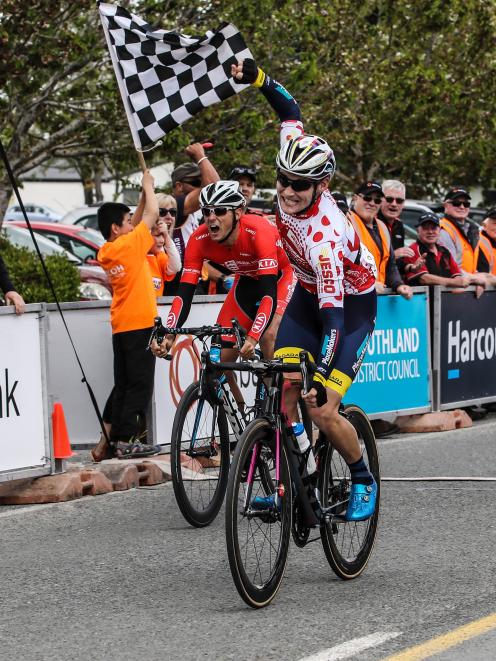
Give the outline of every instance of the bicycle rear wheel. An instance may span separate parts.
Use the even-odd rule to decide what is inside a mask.
[[[229,471],[230,454],[229,449],[229,431],[226,415],[223,406],[199,396],[199,383],[193,383],[185,391],[179,403],[174,420],[171,441],[171,468],[174,493],[181,512],[187,521],[195,527],[204,527],[214,520],[222,504],[226,490]]]
[[[334,521],[321,526],[321,539],[327,559],[334,572],[342,579],[353,579],[360,575],[365,569],[374,545],[379,515],[380,491],[380,473],[378,453],[374,434],[366,414],[358,406],[350,405],[345,407],[344,415],[355,427],[364,458],[377,483],[378,488],[376,509],[374,515],[368,520],[358,522]],[[347,501],[351,484],[351,477],[347,464],[335,449],[328,442],[320,454],[319,485],[323,507],[329,507],[339,502]],[[343,515],[346,508],[346,504],[342,509]]]
[[[278,484],[275,475],[275,432],[266,420],[258,419],[251,422],[244,431],[236,449],[231,468],[226,498],[226,538],[230,569],[237,589],[243,600],[251,607],[258,608],[268,605],[275,596],[280,586],[286,564],[290,537],[292,500],[288,460],[283,442],[280,449],[280,476],[278,493],[280,493],[278,506],[259,511],[252,509],[251,504],[256,496],[264,497],[270,495],[268,491],[276,488]],[[247,484],[247,478],[251,462],[254,470],[252,484]]]

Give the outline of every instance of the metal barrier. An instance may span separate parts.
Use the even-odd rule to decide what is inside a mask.
[[[12,307],[0,307],[1,340],[0,349],[0,482],[17,479],[36,477],[50,474],[53,470],[51,431],[49,423],[49,403],[47,393],[47,321],[46,306],[42,304],[32,304],[27,306],[24,314],[17,317]]]
[[[433,326],[434,352],[431,371],[430,365],[429,300],[428,287],[414,288],[414,299],[407,301],[396,295],[379,296],[377,327],[361,370],[347,397],[363,407],[372,418],[395,414],[418,413],[474,403],[496,401],[496,291],[490,290],[476,301],[473,291],[458,294],[436,286],[433,301]],[[50,408],[46,402],[56,400],[63,403],[70,439],[73,446],[93,445],[99,437],[99,426],[85,387],[81,382],[76,361],[56,308],[49,304],[49,330],[45,328],[44,305],[28,306],[32,319],[40,317],[39,339],[27,340],[15,331],[11,341],[6,340],[9,325],[19,330],[30,317],[15,317],[9,308],[0,309],[2,332],[2,364],[0,368],[0,384],[4,401],[6,390],[4,364],[8,358],[9,379],[17,359],[25,366],[32,365],[32,346],[39,346],[42,356],[46,340],[48,359],[39,366],[43,374],[41,387],[38,373],[30,368],[30,378],[44,399],[45,439],[49,439],[48,415]],[[62,304],[67,323],[98,402],[102,410],[113,383],[112,352],[109,301]],[[182,392],[197,376],[198,364],[189,338],[180,338],[175,348],[176,357],[171,364],[165,361],[157,361],[152,428],[156,441],[165,444],[169,442],[175,408]],[[214,322],[224,296],[195,297],[189,320],[192,324]],[[37,462],[25,464],[26,469],[49,473],[50,460],[39,466],[40,457]],[[171,298],[159,300],[160,313],[166,318]],[[50,458],[50,443],[45,442],[43,453]],[[243,377],[243,388],[251,389],[247,377]],[[466,388],[462,396],[455,393],[456,387]],[[0,476],[5,473],[7,468],[0,465]],[[8,437],[3,432],[0,444]],[[18,350],[8,345],[13,341]]]

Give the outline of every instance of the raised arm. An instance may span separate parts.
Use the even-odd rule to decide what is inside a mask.
[[[157,199],[154,192],[154,180],[149,170],[147,170],[143,173],[142,184],[142,194],[144,197],[144,208],[143,215],[141,219],[151,231],[159,217],[159,207]]]
[[[280,83],[273,79],[257,66],[254,60],[247,59],[232,66],[231,71],[234,78],[242,83],[251,84],[255,87],[259,88],[271,106],[278,115],[281,125],[281,143],[292,137],[303,134],[303,128],[300,109],[297,102],[292,96]]]
[[[201,143],[194,143],[187,146],[185,150],[186,154],[197,164],[200,170],[201,186],[204,187],[209,184],[217,182],[220,178],[215,168],[206,154]],[[187,194],[184,200],[184,215],[186,216],[196,211],[200,208],[199,199],[201,188],[197,188]]]

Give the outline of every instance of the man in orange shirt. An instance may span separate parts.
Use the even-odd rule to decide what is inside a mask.
[[[125,205],[116,203],[105,203],[98,209],[98,225],[103,236],[107,241],[98,252],[98,260],[107,273],[113,288],[113,297],[111,307],[112,340],[114,357],[114,387],[105,407],[103,418],[110,431],[110,441],[114,456],[121,458],[140,457],[158,453],[161,446],[151,446],[141,442],[146,437],[146,413],[153,391],[155,358],[147,346],[157,312],[156,299],[147,254],[155,243],[151,231],[158,217],[158,203],[154,193],[152,175],[147,171],[143,174],[141,199],[132,221],[129,208]]]

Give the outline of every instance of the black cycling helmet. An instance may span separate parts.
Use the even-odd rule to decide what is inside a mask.
[[[255,184],[256,180],[256,173],[255,169],[248,167],[250,166],[245,166],[239,165],[241,166],[235,166],[230,173],[229,178],[233,180],[238,180],[242,177],[247,177],[251,179]]]

